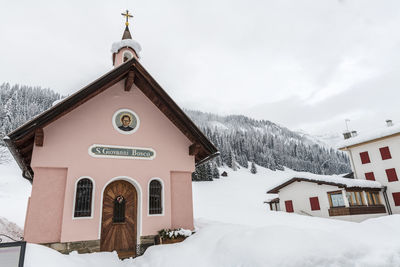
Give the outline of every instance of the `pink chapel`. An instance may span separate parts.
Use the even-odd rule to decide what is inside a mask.
[[[193,229],[193,212],[191,175],[196,166],[218,155],[216,148],[149,74],[139,62],[140,44],[132,39],[127,20],[122,40],[112,45],[112,60],[114,68],[109,72],[12,132],[4,140],[23,172],[23,177],[32,182],[32,192],[28,204],[24,230],[24,240],[31,243],[44,244],[66,254],[75,249],[80,252],[117,251],[120,257],[136,256],[142,248],[153,244],[159,230],[167,228],[178,228]],[[126,11],[126,19],[130,16]]]

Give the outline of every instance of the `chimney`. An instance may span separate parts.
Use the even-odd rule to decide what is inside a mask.
[[[386,120],[386,124],[388,128],[389,127],[393,126],[393,124],[392,120]]]
[[[347,139],[351,138],[351,132],[347,131],[343,133],[344,139]]]
[[[351,136],[353,137],[357,136],[357,131],[353,131],[355,130],[351,131]]]

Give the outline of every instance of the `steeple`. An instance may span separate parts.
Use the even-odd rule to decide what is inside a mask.
[[[124,31],[123,33],[122,40],[127,39],[132,39],[131,32],[130,34],[129,28],[130,27],[126,26]]]
[[[134,17],[126,9],[126,12],[120,14],[126,18],[125,25],[125,29],[122,36],[122,40],[118,42],[113,43],[111,51],[113,53],[112,57],[114,68],[133,58],[139,59],[139,53],[141,50],[141,46],[137,41],[133,40],[129,28],[129,19]]]
[[[122,37],[122,40],[127,39],[132,39],[131,32],[130,34],[129,27],[129,18],[133,18],[133,16],[128,12],[130,11],[126,10],[126,13],[121,13],[122,16],[125,16],[126,20],[125,25],[126,25],[125,30]]]

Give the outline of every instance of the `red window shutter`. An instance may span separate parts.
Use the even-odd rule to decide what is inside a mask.
[[[294,212],[292,200],[288,200],[286,201],[285,202],[286,212]]]
[[[311,210],[320,210],[320,207],[318,197],[310,197],[310,200]]]
[[[365,176],[367,180],[375,181],[375,177],[373,172],[367,172],[369,173],[365,173]]]
[[[371,162],[369,156],[369,155],[367,151],[365,152],[361,152],[360,155],[361,160],[362,164],[366,164]]]
[[[382,160],[390,159],[392,158],[391,155],[389,148],[390,147],[383,147],[379,149],[381,154]]]
[[[400,206],[400,192],[395,192],[397,193],[392,193],[395,205],[396,206]]]
[[[391,182],[398,181],[397,173],[396,172],[395,168],[391,168],[393,169],[387,169],[385,170],[387,175],[388,181]]]

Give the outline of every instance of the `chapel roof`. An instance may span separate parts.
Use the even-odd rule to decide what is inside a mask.
[[[192,143],[193,145],[188,148],[188,153],[195,155],[196,166],[220,154],[217,149],[183,111],[144,68],[137,59],[134,58],[120,65],[80,90],[60,102],[8,134],[4,140],[23,172],[23,177],[33,181],[34,174],[30,165],[35,141],[35,135],[38,136],[44,127],[81,105],[98,94],[120,81],[125,79],[125,86],[130,86],[134,83],[158,108]]]

